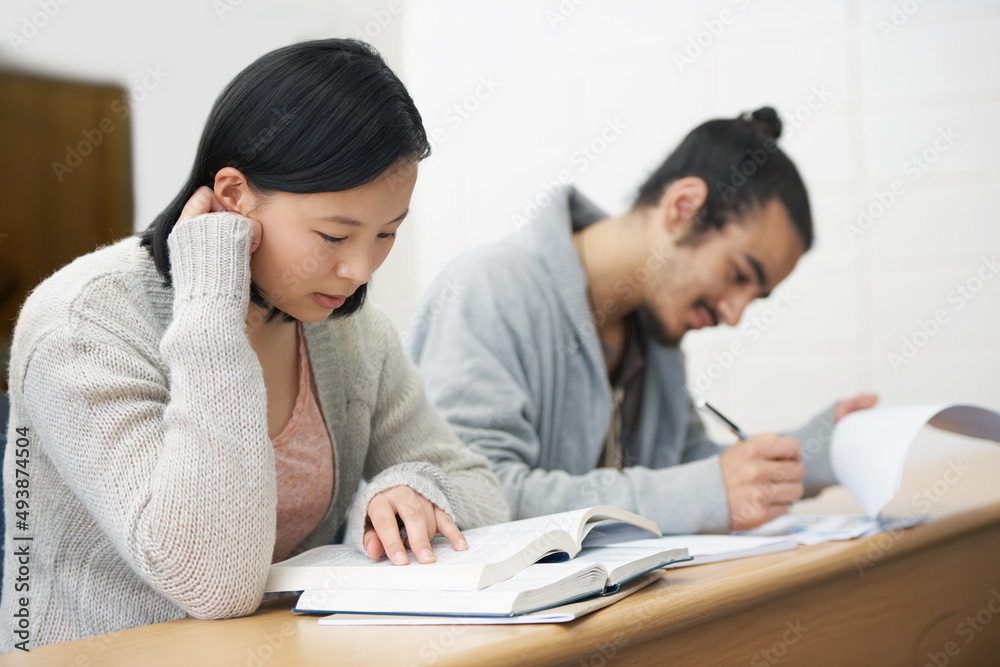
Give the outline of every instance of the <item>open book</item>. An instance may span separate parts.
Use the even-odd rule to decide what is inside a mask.
[[[621,585],[616,593],[594,596],[534,612],[509,616],[463,616],[441,615],[367,614],[338,613],[320,618],[319,625],[431,625],[530,624],[566,623],[612,604],[622,599],[662,578],[660,571],[653,571],[637,577]]]
[[[512,616],[530,613],[589,597],[615,593],[623,583],[650,571],[689,557],[686,549],[663,550],[638,547],[631,548],[598,547],[582,549],[574,559],[567,561],[534,563],[510,578],[477,591],[427,591],[405,590],[322,589],[306,590],[300,597],[293,611],[301,612],[391,614],[412,614],[446,616]]]
[[[463,531],[469,548],[465,551],[455,551],[446,538],[438,536],[431,543],[438,562],[421,565],[410,552],[410,564],[396,567],[386,557],[374,562],[351,545],[329,545],[315,548],[271,566],[264,592],[291,591],[311,589],[334,590],[344,589],[442,591],[474,591],[507,579],[539,560],[552,554],[563,554],[570,559],[580,551],[583,540],[595,525],[603,521],[620,521],[640,527],[656,535],[662,534],[654,522],[621,509],[605,506],[594,507]]]

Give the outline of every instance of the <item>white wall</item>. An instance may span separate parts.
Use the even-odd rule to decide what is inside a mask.
[[[977,272],[996,277],[984,262],[1000,255],[1000,167],[1000,3],[969,0],[803,2],[799,0],[684,2],[570,0],[509,3],[415,0],[407,6],[404,56],[409,84],[428,122],[448,130],[423,169],[414,208],[424,214],[419,256],[422,283],[459,251],[514,230],[513,221],[561,170],[569,170],[578,187],[613,214],[624,210],[636,187],[690,129],[705,120],[771,103],[787,121],[783,146],[800,167],[812,197],[818,242],[786,283],[787,308],[777,295],[749,310],[741,328],[696,332],[685,339],[691,383],[750,431],[791,428],[838,397],[875,389],[886,403],[968,401],[1000,408],[1000,278],[978,283]],[[582,158],[578,148],[598,137],[608,118],[628,125],[592,162]],[[919,326],[937,314],[946,322],[926,339]],[[878,197],[896,182],[897,194],[880,215]],[[952,289],[966,281],[979,291],[968,301]],[[866,230],[858,226],[859,206],[876,214]],[[920,346],[911,360],[902,356],[904,337]],[[921,170],[911,159],[925,152],[933,163]],[[476,87],[484,77],[498,84],[490,94]],[[464,118],[448,108],[464,102],[468,110]],[[725,357],[735,342],[741,355]],[[951,130],[950,143],[935,138]]]
[[[283,0],[274,3],[257,0],[174,0],[154,3],[125,0],[5,0],[0,20],[0,64],[57,76],[117,84],[131,91],[136,230],[144,229],[158,212],[174,197],[188,175],[201,132],[211,106],[222,89],[240,70],[268,51],[296,41],[325,37],[363,37],[375,45],[398,74],[404,72],[400,58],[402,24],[400,3],[377,0]],[[414,272],[415,248],[403,238],[373,283],[372,295],[394,312],[405,312],[417,298],[419,286],[407,278]]]
[[[404,330],[423,286],[458,252],[513,231],[513,222],[562,170],[611,214],[623,211],[635,188],[687,131],[704,120],[772,103],[790,124],[782,144],[800,166],[813,198],[819,241],[786,284],[793,304],[779,316],[775,298],[754,308],[743,322],[764,318],[754,333],[731,329],[699,332],[685,339],[692,384],[702,375],[706,395],[750,430],[788,428],[835,398],[863,390],[878,390],[887,403],[960,400],[1000,407],[1000,280],[990,280],[967,302],[951,290],[975,279],[985,259],[1000,254],[1000,168],[1000,3],[996,0],[840,0],[716,0],[712,2],[637,0],[555,0],[511,2],[408,0],[403,12],[395,0],[336,1],[182,0],[159,4],[106,0],[6,0],[1,18],[0,63],[141,88],[148,66],[166,73],[133,106],[137,229],[143,227],[174,194],[188,171],[206,114],[220,89],[242,68],[264,52],[302,38],[367,34],[408,85],[434,138],[434,155],[423,164],[411,215],[388,262],[376,277],[373,293]],[[911,360],[893,367],[886,354],[898,352],[938,310],[948,319]],[[848,227],[897,180],[902,193],[866,231],[849,240]],[[926,171],[914,172],[908,160],[933,146],[939,131],[950,128],[958,136]],[[624,127],[592,160],[579,150],[596,139],[610,121]],[[24,34],[25,21],[45,24],[15,51],[9,34]],[[701,40],[701,52],[680,67],[674,56]],[[725,368],[718,358],[736,342],[745,352]],[[37,18],[47,5],[54,16]]]

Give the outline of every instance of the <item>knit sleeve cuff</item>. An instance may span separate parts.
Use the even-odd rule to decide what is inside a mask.
[[[204,298],[233,297],[245,307],[249,301],[250,278],[249,251],[252,239],[250,224],[244,217],[230,213],[209,213],[178,223],[168,237],[172,282],[177,298],[194,300]]]
[[[405,486],[409,487],[453,517],[452,507],[438,481],[444,476],[438,467],[425,463],[403,463],[387,469],[376,476],[365,486],[355,499],[351,512],[349,541],[363,551],[364,547],[363,540],[368,505],[374,496],[388,489],[398,486]]]
[[[830,457],[830,444],[835,421],[834,414],[835,406],[830,406],[801,428],[789,434],[798,439],[800,443],[805,471],[804,485],[805,489],[805,497],[814,496],[827,486],[838,483]]]

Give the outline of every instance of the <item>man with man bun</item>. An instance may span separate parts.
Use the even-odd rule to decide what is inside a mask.
[[[875,395],[862,395],[836,403],[792,435],[760,434],[727,448],[709,440],[686,389],[681,340],[688,331],[722,323],[734,326],[752,299],[765,297],[789,274],[814,240],[808,194],[795,166],[776,143],[782,126],[774,110],[766,107],[737,118],[710,120],[694,129],[640,187],[631,210],[610,217],[571,187],[554,197],[531,224],[497,243],[467,252],[448,265],[427,292],[433,296],[451,279],[466,287],[446,309],[419,318],[427,325],[412,334],[408,350],[423,374],[429,396],[464,442],[487,456],[504,486],[515,519],[603,504],[617,506],[654,519],[666,533],[721,532],[754,528],[784,513],[792,502],[835,482],[828,451],[831,426],[847,413],[875,405]]]

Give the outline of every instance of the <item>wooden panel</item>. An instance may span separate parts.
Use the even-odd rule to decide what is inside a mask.
[[[130,132],[130,110],[124,90],[116,87],[54,80],[0,71],[0,143],[5,149],[0,165],[0,198],[4,203],[4,214],[0,221],[0,348],[6,349],[18,311],[28,291],[49,274],[79,256],[132,233],[133,225]]]
[[[616,653],[616,660],[628,665],[661,664],[667,654],[672,665],[700,665],[709,655],[713,664],[746,664],[763,667],[780,663],[817,665],[935,665],[1000,665],[1000,612],[1000,576],[996,560],[1000,549],[1000,524],[935,547],[880,563],[866,570],[863,577],[856,572],[832,578],[789,595],[778,596],[734,614],[655,640],[646,635],[642,644],[623,644]],[[569,664],[581,664],[576,656]],[[583,665],[596,662],[584,659]]]

